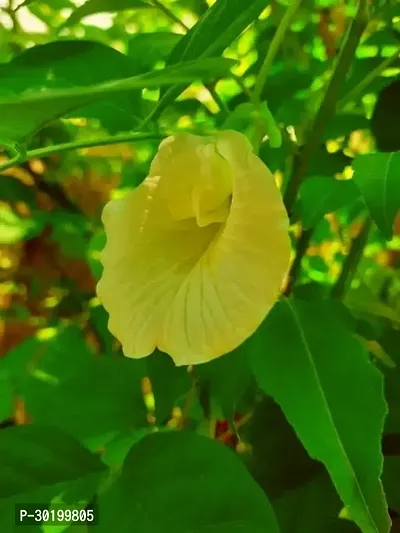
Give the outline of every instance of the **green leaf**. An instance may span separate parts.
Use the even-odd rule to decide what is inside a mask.
[[[393,223],[396,215],[400,208],[400,152],[365,154],[357,156],[353,164],[354,174],[353,179],[363,195],[368,208],[374,221],[385,237],[390,240],[393,234]]]
[[[91,453],[72,437],[55,428],[34,424],[36,425],[19,426],[5,429],[1,432],[0,447],[0,498],[4,498],[62,482],[76,480],[97,473],[102,473],[106,469],[98,456]]]
[[[0,374],[0,422],[12,416],[14,410],[13,399],[14,393],[13,388],[6,373],[3,370]]]
[[[168,65],[201,57],[208,57],[220,55],[246,28],[250,24],[258,17],[265,8],[265,2],[262,0],[254,0],[245,6],[240,0],[217,0],[190,30],[182,38],[172,51],[168,61]],[[212,40],[209,36],[213,36]]]
[[[343,506],[342,505],[327,474],[324,471],[319,473],[309,482],[300,486],[296,490],[288,491],[274,503],[274,507],[282,533],[357,533],[359,530],[353,523],[339,518],[339,514]]]
[[[155,401],[155,415],[158,423],[164,423],[166,418],[171,415],[174,406],[179,398],[189,391],[190,387],[190,381],[188,371],[186,367],[176,367],[170,356],[157,350],[153,354],[146,359],[146,364],[147,374],[151,382],[153,392]]]
[[[254,0],[244,5],[241,0],[217,0],[204,14],[198,21],[182,38],[173,49],[167,61],[167,65],[179,64],[181,62],[201,58],[217,56],[221,54],[261,13],[266,8],[265,0]],[[160,91],[160,100],[157,109],[161,111],[179,96],[186,86],[172,87],[165,91]]]
[[[65,89],[80,86],[90,86],[96,84],[135,76],[138,72],[133,60],[125,55],[110,47],[98,42],[86,40],[62,40],[35,46],[23,52],[6,65],[2,65],[2,84],[20,94],[26,91],[49,89]],[[109,131],[114,132],[126,129],[131,129],[139,124],[141,109],[141,92],[137,90],[129,93],[109,95],[105,100],[91,104],[80,110],[80,116],[98,118]]]
[[[191,61],[157,71],[134,77],[83,87],[75,87],[68,90],[48,90],[34,94],[26,95],[0,100],[0,137],[8,142],[21,140],[37,131],[50,122],[76,109],[93,102],[98,101],[109,95],[127,92],[137,89],[151,88],[178,83],[188,83],[200,79],[205,80],[227,74],[234,61],[222,58],[211,58],[202,60]]]
[[[130,39],[128,45],[128,54],[134,62],[138,72],[145,72],[150,70],[158,61],[166,59],[175,45],[182,37],[182,35],[170,32],[163,32],[144,33],[138,33],[133,35]]]
[[[87,345],[82,331],[76,327],[69,327],[59,331],[54,329],[47,340],[31,339],[6,356],[5,371],[16,381],[29,413],[36,422],[57,427],[80,439],[87,439],[126,429],[140,427],[145,424],[146,414],[140,386],[143,369],[141,361],[124,358],[96,358]]]
[[[400,89],[400,79],[395,79],[392,83],[385,87],[379,94],[371,118],[371,131],[375,139],[378,151],[383,152],[391,152],[400,150],[400,132],[398,126],[400,119],[400,105],[398,96]],[[394,31],[392,35],[394,36]]]
[[[324,140],[336,139],[340,137],[345,136],[355,130],[368,129],[370,125],[369,121],[364,115],[358,114],[343,113],[335,115],[329,122],[324,132],[323,139]]]
[[[137,361],[124,358],[100,358],[87,365],[71,377],[57,381],[39,368],[32,371],[31,377],[24,382],[23,395],[29,412],[37,422],[54,425],[82,440],[121,430],[143,426],[146,422],[146,412],[140,388],[140,379],[142,375],[142,367]]]
[[[136,530],[142,533],[188,533],[192,531],[198,533],[266,533],[278,533],[278,527],[270,503],[233,452],[219,443],[189,432],[162,432],[145,437],[131,449],[125,460],[121,474],[109,491],[100,496],[99,501],[101,518],[100,523],[94,531],[110,533],[118,522],[118,533],[132,532],[132,523]]]
[[[242,348],[240,347],[229,354],[205,364],[199,365],[196,369],[195,374],[198,379],[205,384],[209,393],[216,401],[221,410],[224,417],[231,422],[234,418],[234,414],[248,387],[253,376],[248,361]]]
[[[367,353],[351,331],[342,315],[329,301],[314,303],[293,299],[283,299],[276,305],[253,337],[249,354],[253,369],[260,387],[277,401],[311,457],[324,463],[345,506],[349,508],[350,515],[364,533],[384,533],[389,531],[389,522],[383,490],[379,479],[382,471],[381,437],[387,409],[383,394],[383,375],[369,362]]]
[[[241,438],[251,447],[251,452],[244,456],[245,463],[253,477],[272,501],[278,499],[287,491],[292,491],[308,482],[323,468],[322,464],[311,459],[302,445],[294,430],[287,420],[278,404],[271,398],[263,394],[253,405],[253,415],[248,422],[239,430]]]
[[[73,11],[71,15],[63,25],[62,27],[74,25],[75,24],[85,17],[95,14],[102,13],[111,13],[142,8],[150,8],[155,7],[144,0],[89,0],[81,6]]]
[[[358,198],[360,194],[358,189],[352,180],[339,180],[322,176],[316,176],[306,179],[301,185],[299,193],[300,197],[299,204],[299,214],[305,229],[315,227],[321,220],[325,214],[333,212],[347,205],[353,204]]]
[[[24,202],[31,207],[35,205],[35,193],[33,187],[28,186],[18,179],[10,176],[0,176],[0,201],[11,203]]]

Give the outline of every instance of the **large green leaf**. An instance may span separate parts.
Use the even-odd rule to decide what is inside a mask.
[[[213,6],[207,10],[199,20],[182,38],[173,49],[167,61],[167,66],[198,58],[218,56],[257,18],[266,7],[265,0],[253,0],[245,4],[242,0],[217,0]],[[185,89],[185,85],[171,88],[166,91],[162,91],[158,109],[162,110],[174,100]]]
[[[26,90],[65,89],[80,86],[88,86],[109,81],[131,77],[139,73],[134,61],[130,58],[114,49],[99,42],[86,40],[63,40],[36,46],[24,51],[10,62],[0,66],[2,74],[2,86],[20,94]],[[129,93],[109,95],[105,100],[91,104],[79,112],[81,116],[98,118],[107,129],[112,132],[125,129],[131,129],[139,123],[141,92],[137,90]]]
[[[250,359],[260,387],[277,401],[311,457],[324,463],[351,517],[364,533],[386,533],[390,526],[385,499],[380,479],[382,468],[381,437],[387,408],[383,397],[383,378],[379,371],[369,362],[367,353],[356,338],[336,306],[332,306],[329,301],[312,303],[291,298],[283,300],[276,305],[253,337],[250,346]]]
[[[99,498],[100,523],[93,531],[108,533],[118,524],[118,533],[131,533],[132,528],[143,533],[251,533],[278,533],[278,527],[270,503],[233,452],[219,443],[189,432],[165,432],[149,435],[133,446],[126,458],[120,476],[112,487]]]
[[[55,428],[34,424],[36,425],[19,426],[6,429],[1,432],[0,445],[0,498],[6,498],[13,495],[30,491],[46,486],[79,479],[94,474],[103,472],[105,468],[98,456],[91,453],[72,437]]]
[[[48,330],[48,340],[32,337],[10,352],[1,362],[5,373],[16,385],[18,391],[25,401],[29,413],[35,422],[57,427],[80,439],[101,438],[108,433],[132,429],[146,424],[146,411],[141,392],[141,380],[143,373],[143,365],[140,361],[124,358],[95,357],[85,341],[83,333],[79,328],[71,326],[62,330]]]
[[[100,358],[85,366],[67,378],[56,378],[41,368],[34,369],[24,384],[23,389],[23,395],[29,412],[35,421],[56,426],[82,440],[97,437],[102,437],[110,433],[146,425],[146,412],[140,388],[142,373],[141,365],[137,361],[125,358]]]
[[[10,144],[22,140],[48,123],[75,109],[100,100],[109,95],[127,92],[137,89],[156,87],[178,83],[188,83],[199,79],[203,80],[225,75],[234,62],[223,58],[211,58],[187,62],[161,70],[130,78],[117,80],[89,86],[60,90],[48,90],[27,95],[4,99],[0,99],[0,144]]]
[[[338,180],[322,176],[315,176],[307,179],[302,183],[300,189],[299,214],[304,228],[307,229],[314,227],[319,223],[325,214],[333,212],[344,206],[353,204],[361,194],[352,180]]]
[[[89,0],[75,10],[72,13],[63,26],[70,26],[75,24],[85,17],[95,14],[102,13],[110,13],[143,8],[150,8],[155,7],[145,0]]]
[[[357,156],[353,164],[354,174],[353,179],[361,191],[364,197],[369,210],[373,219],[386,238],[390,240],[393,234],[393,223],[396,215],[400,208],[400,152],[365,154]]]

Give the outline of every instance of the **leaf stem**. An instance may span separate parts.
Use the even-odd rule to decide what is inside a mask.
[[[132,132],[111,136],[60,144],[28,151],[22,155],[19,155],[0,165],[0,172],[8,169],[21,163],[33,158],[42,158],[57,153],[78,149],[100,146],[132,142],[155,140],[160,140],[169,134],[167,133],[162,134],[152,133]]]
[[[362,258],[364,249],[367,243],[372,225],[372,220],[368,215],[363,223],[358,235],[354,238],[344,262],[341,272],[332,290],[331,294],[333,298],[343,298],[357,270],[359,263]]]
[[[347,75],[360,40],[368,23],[368,0],[360,0],[358,6],[357,14],[353,20],[339,54],[334,70],[327,87],[321,104],[313,122],[309,129],[310,134],[301,152],[299,159],[286,189],[284,197],[285,205],[290,215],[301,183],[304,178],[305,178],[311,158],[319,146],[327,124],[334,114],[336,110],[338,95],[341,86]]]
[[[253,93],[254,100],[259,102],[268,76],[274,60],[284,39],[285,34],[297,10],[300,6],[302,0],[292,0],[292,1],[286,12],[281,20],[268,49],[267,54],[262,65],[255,83],[255,87]]]
[[[393,61],[399,57],[400,49],[399,47],[393,55],[386,58],[374,69],[370,72],[338,102],[338,108],[339,110],[343,109],[348,103],[357,99],[374,79],[379,76],[390,66]]]

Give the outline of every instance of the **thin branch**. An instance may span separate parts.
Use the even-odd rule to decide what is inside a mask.
[[[44,158],[53,154],[78,149],[115,144],[153,140],[160,140],[169,134],[167,133],[164,134],[150,133],[131,132],[118,135],[78,141],[60,144],[38,149],[28,151],[23,154],[14,157],[5,163],[0,164],[0,172],[4,171],[12,167],[34,158]]]
[[[352,280],[357,270],[359,263],[363,256],[363,252],[368,240],[372,225],[372,219],[368,216],[367,216],[358,235],[354,239],[351,245],[348,253],[343,264],[342,270],[335,285],[332,290],[332,297],[337,298],[343,298],[347,290],[350,286]]]
[[[288,281],[284,292],[287,296],[292,292],[295,281],[298,277],[301,270],[302,261],[309,247],[310,243],[313,233],[313,229],[309,229],[307,230],[302,230],[301,234],[297,243],[296,254],[293,262],[288,276]]]
[[[268,49],[268,51],[257,77],[253,94],[255,100],[260,101],[262,92],[274,60],[283,42],[286,32],[289,27],[296,12],[300,6],[302,0],[292,0],[276,31]]]
[[[315,118],[309,130],[310,133],[306,143],[301,152],[299,159],[286,189],[284,197],[286,207],[290,215],[300,186],[307,173],[312,156],[318,148],[321,142],[327,124],[334,114],[336,110],[339,90],[347,75],[354,57],[357,48],[368,23],[368,0],[360,0],[357,13],[350,27],[343,45],[340,51],[335,67],[324,96]]]

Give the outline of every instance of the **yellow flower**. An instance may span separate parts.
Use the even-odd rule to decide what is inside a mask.
[[[209,361],[233,350],[254,332],[277,300],[282,282],[287,272],[290,258],[290,242],[288,232],[288,219],[279,191],[269,170],[253,152],[250,143],[242,134],[232,131],[222,131],[209,138],[181,133],[165,139],[151,165],[149,175],[141,185],[120,199],[110,201],[104,209],[103,220],[107,236],[107,244],[102,254],[103,274],[97,288],[99,296],[110,316],[109,329],[120,340],[126,357],[141,358],[151,354],[156,347],[170,355],[177,365],[197,364]]]

